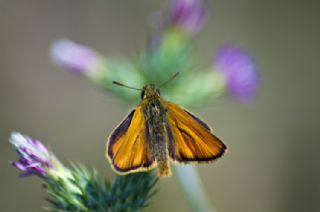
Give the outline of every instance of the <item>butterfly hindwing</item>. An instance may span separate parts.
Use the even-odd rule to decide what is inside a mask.
[[[222,142],[222,141],[212,134],[210,128],[201,120],[174,103],[169,102],[165,102],[167,110],[167,129],[169,137],[169,146],[168,144],[170,158],[174,161],[183,163],[194,162],[206,162],[211,161],[220,157],[225,153],[226,147]]]
[[[106,155],[111,163],[114,170],[120,174],[127,174],[133,172],[141,171],[145,171],[151,169],[155,164],[154,162],[155,160],[151,153],[150,148],[150,144],[149,137],[146,130],[144,116],[142,112],[142,107],[138,106],[135,110],[131,111],[127,117],[114,131],[110,137],[107,143],[107,148]]]

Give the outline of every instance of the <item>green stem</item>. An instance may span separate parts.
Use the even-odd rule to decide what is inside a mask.
[[[191,211],[196,212],[217,212],[211,204],[208,198],[202,183],[201,179],[195,166],[191,165],[184,165],[182,166],[175,166],[174,169],[175,175],[186,199],[191,209]]]

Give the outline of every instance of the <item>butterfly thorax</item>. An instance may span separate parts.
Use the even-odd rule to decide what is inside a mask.
[[[168,134],[167,135],[166,126],[167,121],[166,118],[166,110],[162,104],[159,89],[154,85],[148,85],[143,88],[142,96],[143,99],[141,104],[143,108],[144,117],[145,117],[147,133],[147,137],[150,142],[151,151],[157,161],[160,174],[165,175],[169,175],[169,170],[167,156]]]
[[[151,84],[144,87],[142,92],[141,94],[142,100],[141,105],[142,103],[145,119],[146,121],[150,123],[150,126],[151,124],[153,128],[159,128],[164,124],[165,118],[165,110],[162,104],[161,103],[160,91],[159,90],[156,86]]]

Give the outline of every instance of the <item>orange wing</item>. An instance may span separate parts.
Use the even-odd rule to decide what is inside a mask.
[[[112,165],[113,169],[119,174],[127,174],[129,173],[148,170],[154,167],[155,163],[155,160],[151,153],[150,149],[150,145],[146,129],[145,120],[142,111],[142,107],[138,106],[136,109],[131,112],[128,116],[114,131],[110,137],[107,143],[106,157],[107,157]]]
[[[179,162],[187,163],[188,162],[206,162],[214,160],[220,157],[225,153],[226,147],[221,140],[211,133],[210,128],[206,124],[196,117],[179,106],[173,103],[169,102],[165,102],[164,104],[167,110],[167,118],[168,124],[167,129],[169,136],[169,155],[174,161]]]

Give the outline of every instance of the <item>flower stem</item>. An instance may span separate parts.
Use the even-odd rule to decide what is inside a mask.
[[[203,186],[201,179],[195,166],[191,165],[186,165],[182,166],[174,166],[174,169],[175,175],[179,184],[182,189],[184,195],[188,202],[189,206],[193,212],[217,212],[212,205],[207,197],[207,195]]]

